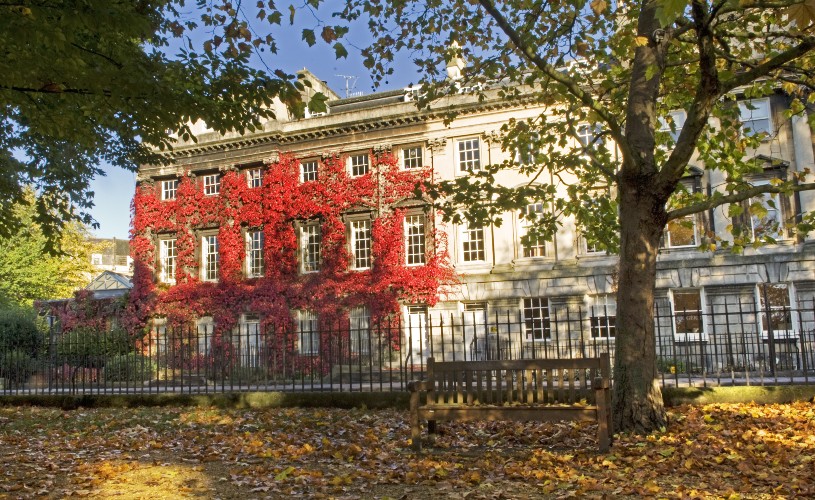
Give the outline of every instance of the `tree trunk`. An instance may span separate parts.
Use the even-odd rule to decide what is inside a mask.
[[[660,237],[666,221],[665,201],[652,187],[650,175],[635,179],[621,179],[619,186],[621,237],[620,260],[617,300],[617,310],[616,359],[614,365],[613,407],[615,431],[628,431],[647,433],[666,425],[666,415],[657,378],[655,355],[654,294],[656,271],[656,260]]]

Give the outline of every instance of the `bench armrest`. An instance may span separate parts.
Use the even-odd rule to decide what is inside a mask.
[[[409,392],[426,392],[433,389],[433,382],[426,380],[415,380],[408,382],[407,387]]]
[[[610,381],[606,378],[601,377],[597,377],[593,379],[592,390],[602,390],[610,388]]]

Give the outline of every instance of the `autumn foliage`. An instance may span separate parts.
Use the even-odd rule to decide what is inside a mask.
[[[421,454],[411,453],[406,412],[397,410],[285,409],[230,410],[207,408],[78,409],[73,411],[24,407],[0,409],[0,444],[9,454],[0,483],[0,496],[18,497],[117,496],[131,498],[197,497],[220,498],[430,498],[488,499],[505,498],[811,498],[815,493],[815,404],[800,402],[786,405],[720,404],[671,408],[668,428],[648,435],[620,435],[609,453],[598,454],[591,424],[574,422],[550,424],[475,422],[443,424],[434,445]]]
[[[319,177],[317,181],[300,182],[300,160],[283,154],[278,162],[264,166],[262,187],[250,187],[244,173],[234,168],[221,174],[220,195],[205,196],[200,180],[188,172],[180,179],[175,200],[161,200],[160,183],[140,183],[133,201],[134,216],[130,244],[135,263],[134,286],[124,323],[133,331],[140,331],[154,315],[166,317],[169,325],[185,325],[197,317],[212,316],[217,334],[231,330],[244,312],[259,315],[265,332],[271,326],[288,326],[292,321],[292,310],[306,309],[317,313],[321,322],[340,323],[352,307],[367,305],[373,322],[397,314],[400,302],[434,305],[445,287],[454,280],[442,232],[429,232],[426,265],[405,267],[403,224],[406,207],[425,209],[413,194],[416,184],[432,175],[428,169],[401,170],[393,153],[372,153],[370,173],[352,178],[347,172],[345,156],[329,155],[319,163]],[[372,214],[372,268],[359,271],[351,270],[351,256],[346,240],[346,214],[351,212]],[[319,272],[301,274],[298,262],[299,241],[295,222],[316,221],[320,224],[322,261]],[[217,231],[219,246],[219,282],[204,282],[200,277],[201,260],[196,253],[201,230]],[[265,276],[251,279],[244,278],[246,245],[243,231],[263,229]],[[156,283],[159,237],[175,237],[177,254],[174,286]]]

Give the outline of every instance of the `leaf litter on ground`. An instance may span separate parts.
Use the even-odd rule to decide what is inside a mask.
[[[618,435],[610,453],[598,453],[592,424],[568,422],[551,424],[500,422],[443,423],[420,455],[411,450],[406,411],[308,408],[260,409],[172,408],[84,409],[72,411],[33,407],[0,407],[0,498],[120,497],[125,498],[190,497],[223,498],[281,498],[295,495],[308,498],[452,498],[483,499],[506,498],[635,498],[646,496],[665,498],[782,498],[815,496],[815,403],[772,404],[717,404],[671,408],[668,429],[647,435]]]

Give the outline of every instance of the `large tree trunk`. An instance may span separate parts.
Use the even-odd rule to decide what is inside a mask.
[[[664,200],[653,190],[648,176],[635,179],[622,179],[619,192],[621,231],[620,263],[617,298],[617,311],[616,358],[614,366],[613,407],[615,431],[649,432],[666,425],[666,417],[661,392],[657,379],[655,355],[654,294],[656,271],[656,260],[660,238],[666,219]]]

